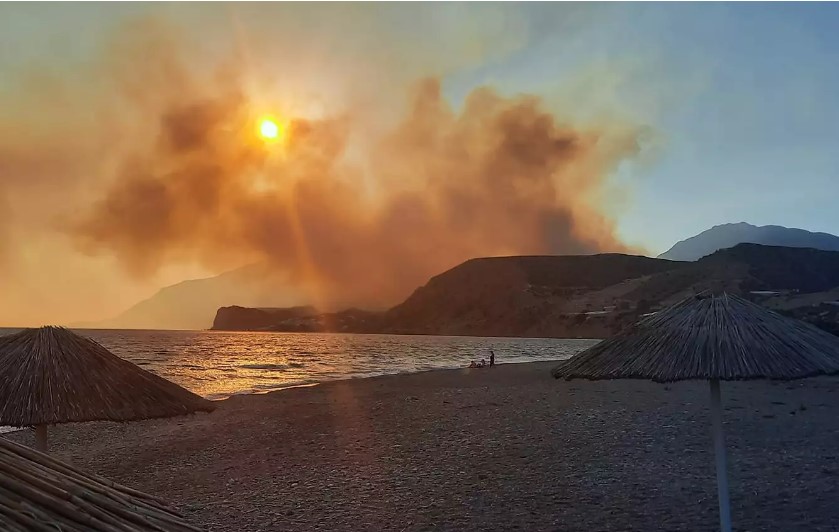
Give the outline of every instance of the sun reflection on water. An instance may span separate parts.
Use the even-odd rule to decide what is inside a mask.
[[[275,390],[339,379],[467,366],[470,360],[488,358],[488,349],[493,349],[501,362],[520,362],[566,358],[596,342],[591,340],[496,338],[296,333],[268,333],[185,331],[81,330],[81,334],[97,340],[114,353],[208,398],[217,399],[240,393],[263,393]]]

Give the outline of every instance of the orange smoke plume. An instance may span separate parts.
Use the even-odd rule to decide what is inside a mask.
[[[536,96],[505,97],[486,87],[470,93],[461,108],[453,108],[442,95],[440,79],[429,78],[417,84],[406,110],[383,131],[368,127],[360,110],[328,118],[291,118],[281,148],[258,137],[259,110],[245,89],[228,78],[222,87],[203,85],[190,78],[187,70],[169,58],[164,75],[155,75],[150,95],[131,86],[131,97],[140,102],[152,128],[121,160],[104,193],[77,218],[69,231],[84,251],[93,254],[110,254],[135,275],[147,275],[168,262],[198,261],[216,268],[261,261],[289,277],[325,309],[347,305],[380,307],[396,303],[431,276],[474,256],[523,254],[569,254],[628,250],[615,236],[613,223],[597,205],[619,163],[638,154],[638,131],[620,124],[569,124],[547,110]]]

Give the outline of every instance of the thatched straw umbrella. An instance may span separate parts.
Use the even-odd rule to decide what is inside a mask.
[[[107,532],[126,531],[198,531],[202,530],[191,525],[164,501],[150,495],[111,482],[101,477],[83,472],[66,463],[0,437],[0,529],[14,532],[33,531],[63,531],[72,532],[95,531]]]
[[[659,383],[701,379],[710,381],[711,411],[714,438],[721,528],[726,532],[731,530],[725,448],[721,414],[720,381],[731,380],[768,379],[788,380],[839,373],[839,338],[801,321],[785,317],[734,295],[724,294],[716,296],[689,298],[640,322],[635,326],[580,353],[554,369],[552,373],[556,378],[615,379],[649,379]]]
[[[0,425],[19,427],[35,426],[36,430],[36,446],[43,451],[47,451],[47,426],[51,424],[105,420],[121,422],[183,415],[197,412],[214,410],[214,404],[181,387],[118,357],[96,342],[60,327],[42,327],[0,337]]]

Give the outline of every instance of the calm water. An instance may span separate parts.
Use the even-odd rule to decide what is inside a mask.
[[[488,359],[490,348],[494,350],[498,362],[503,363],[566,359],[581,350],[594,344],[597,340],[374,335],[183,331],[84,330],[79,332],[96,340],[116,354],[208,398],[217,399],[240,393],[258,393],[333,380],[467,366],[470,360]],[[1,335],[14,330],[0,330]]]

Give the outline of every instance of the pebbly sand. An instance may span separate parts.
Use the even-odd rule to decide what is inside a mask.
[[[336,382],[261,395],[229,398],[213,414],[128,424],[90,423],[51,428],[53,454],[116,481],[172,500],[192,521],[215,531],[289,530],[559,530],[578,531],[677,530],[718,530],[716,489],[705,382],[662,385],[640,381],[558,382],[548,374],[554,363],[501,365],[491,369],[441,371]],[[723,388],[734,526],[739,530],[839,530],[839,378],[820,378],[793,382],[724,383]],[[20,432],[10,437],[29,444],[32,433]]]

